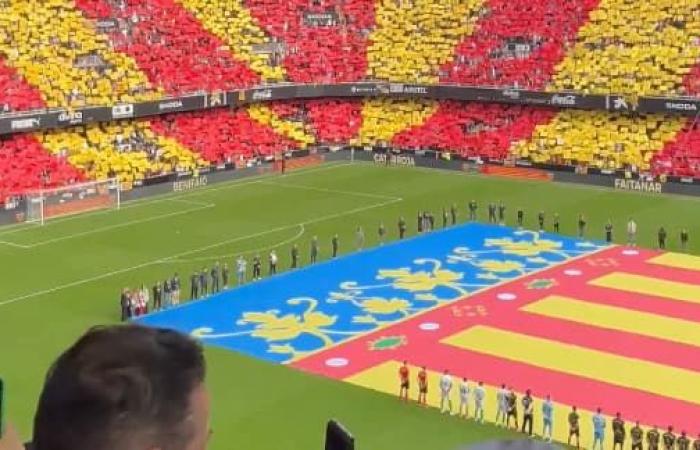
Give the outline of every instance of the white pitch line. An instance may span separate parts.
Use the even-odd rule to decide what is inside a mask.
[[[328,193],[359,196],[364,197],[386,200],[399,198],[398,197],[357,191],[352,191],[340,190],[311,186],[295,184],[283,183],[272,181],[261,181],[261,184],[292,188],[314,191]]]
[[[261,183],[267,178],[271,178],[279,175],[276,173],[265,173],[260,175],[255,175],[214,184],[195,190],[184,192],[171,192],[166,194],[158,195],[154,198],[149,197],[132,200],[125,202],[121,205],[120,210],[156,203],[175,201],[181,201],[185,198],[198,196],[213,192]],[[111,209],[88,212],[59,218],[51,219],[43,226],[45,229],[54,224],[75,220],[83,219],[97,215],[115,213],[118,211]],[[306,169],[283,175],[287,178],[353,165],[349,162],[338,163],[330,162],[322,166]],[[0,226],[0,237],[7,235],[29,230],[34,230],[36,226],[29,226],[25,223],[19,224]]]
[[[0,306],[4,306],[24,300],[78,286],[142,268],[167,261],[170,259],[175,259],[232,243],[299,226],[304,226],[350,215],[385,206],[402,201],[402,197],[396,199],[358,208],[340,213],[333,214],[295,224],[283,226],[268,230],[248,235],[230,239],[195,249],[186,251],[149,261],[136,265],[60,285],[55,287],[42,290],[0,301]]]
[[[0,241],[0,245],[6,245],[11,247],[23,249],[27,249],[32,248],[28,246],[11,242],[4,241]]]
[[[206,257],[201,257],[182,259],[170,259],[161,261],[160,264],[183,263],[187,263],[203,261],[210,261],[216,259],[220,260],[239,255],[245,255],[278,248],[293,242],[301,238],[305,233],[305,228],[303,224],[299,226],[300,230],[294,237],[290,238],[272,245],[250,250],[236,252],[224,255],[218,255]]]
[[[190,200],[183,198],[161,198],[147,202],[141,202],[139,206],[144,204],[155,203],[166,201],[197,205],[201,207],[196,209],[191,209],[170,213],[163,214],[146,219],[142,219],[120,223],[83,232],[75,233],[39,242],[23,245],[0,240],[0,244],[4,244],[18,248],[25,249],[29,249],[82,236],[120,228],[126,226],[158,220],[217,206],[212,203],[207,203]],[[245,183],[230,183],[226,186],[219,185],[218,187],[206,190],[192,191],[189,196],[199,195],[206,192],[210,192],[255,184],[263,184],[264,180],[259,180],[253,181],[249,180]],[[323,192],[374,197],[373,194],[358,193],[349,191],[336,191],[323,189]],[[10,230],[5,233],[0,233],[1,236],[27,230],[27,228]],[[329,169],[343,166],[344,164],[323,167],[323,169]],[[85,217],[85,215],[71,216],[71,218]],[[311,171],[311,168],[307,171],[297,173],[300,174],[305,174]],[[98,213],[111,212],[116,212],[113,210],[101,211]],[[137,205],[129,204],[130,208]],[[381,198],[390,198],[382,196]]]
[[[156,221],[171,217],[188,214],[194,212],[215,207],[216,205],[212,203],[210,204],[200,204],[200,206],[195,207],[169,213],[162,214],[146,218],[123,222],[107,226],[70,234],[63,236],[33,243],[24,245],[22,248],[26,249],[30,249],[83,236],[100,233],[106,231],[122,228],[134,225]]]

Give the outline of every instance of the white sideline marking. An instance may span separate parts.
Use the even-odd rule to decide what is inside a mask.
[[[239,255],[245,255],[274,249],[286,245],[295,241],[302,237],[305,233],[305,227],[303,224],[299,226],[300,230],[294,237],[287,239],[278,243],[255,249],[245,251],[241,251],[223,255],[209,256],[205,257],[187,258],[171,259],[160,261],[161,264],[183,263],[187,263],[203,261],[207,261],[225,259]]]
[[[69,288],[78,286],[142,268],[193,254],[232,243],[300,226],[304,226],[358,213],[403,201],[403,198],[397,198],[372,205],[356,208],[345,212],[332,214],[314,219],[294,224],[279,227],[264,231],[222,241],[209,245],[149,261],[136,265],[63,284],[55,287],[42,290],[0,301],[0,306],[4,306],[38,296],[52,293]]]
[[[120,210],[156,203],[172,201],[178,201],[185,202],[184,198],[199,196],[207,193],[260,183],[266,178],[271,178],[280,175],[276,173],[267,173],[263,174],[251,176],[240,179],[231,180],[204,187],[196,190],[185,192],[172,192],[156,196],[156,198],[144,198],[132,200],[123,203]],[[105,214],[116,214],[119,210],[108,209],[95,211],[53,219],[49,219],[43,227],[46,228],[54,224]],[[290,174],[285,174],[284,178],[308,174],[352,165],[352,163],[348,162],[338,163],[330,162],[320,167],[315,167],[294,172]],[[0,232],[0,237],[19,232],[35,229],[35,225],[29,225],[24,223],[2,226]]]
[[[144,202],[140,202],[136,200],[121,208],[121,209],[153,203],[168,202],[176,202],[201,206],[198,208],[192,208],[185,210],[153,216],[147,219],[140,219],[129,221],[94,229],[84,232],[80,232],[29,244],[21,244],[5,241],[0,241],[0,243],[25,250],[86,235],[107,231],[136,224],[154,221],[217,206],[213,203],[206,203],[177,197],[175,198],[160,198]],[[180,196],[193,196],[202,194],[208,192],[230,189],[237,187],[263,183],[263,180],[246,180],[246,182],[228,183],[223,187],[221,182],[218,186],[209,189],[196,191]],[[59,219],[49,222],[52,224],[78,218],[82,218],[92,215],[108,213],[118,213],[118,211],[112,210],[102,211],[92,214],[75,215],[64,219]],[[30,229],[34,230],[34,227],[29,228],[25,227],[8,231],[4,233],[0,233],[0,237],[8,234],[12,234]],[[334,193],[362,196],[374,196],[371,194],[359,193],[348,191],[338,191]],[[322,168],[317,168],[313,171],[326,170],[343,166],[348,164],[339,164],[326,166]],[[306,174],[313,169],[310,169],[304,172],[296,172],[292,175]],[[323,190],[332,194],[335,191],[329,190]],[[266,176],[269,174],[265,174],[261,176]]]
[[[53,238],[25,245],[23,248],[28,249],[32,249],[41,246],[74,238],[116,229],[138,224],[160,220],[166,218],[187,214],[198,211],[215,207],[216,205],[212,203],[208,204],[202,204],[199,206],[169,213],[162,214],[146,218],[123,222],[116,224],[79,232],[55,238]]]
[[[15,243],[11,242],[4,241],[0,241],[0,245],[5,245],[16,248],[25,249],[31,248],[29,246]]]
[[[283,183],[272,181],[260,181],[261,184],[292,188],[314,191],[326,193],[342,194],[347,195],[352,195],[384,200],[395,199],[398,197],[363,192],[339,190],[304,185]]]

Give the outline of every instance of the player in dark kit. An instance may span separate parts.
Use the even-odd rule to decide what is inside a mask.
[[[122,322],[126,321],[131,316],[130,311],[130,301],[127,289],[123,289],[120,297],[121,317]]]
[[[406,229],[406,223],[404,218],[402,216],[399,220],[398,224],[399,234],[399,238],[402,239],[405,237]]]
[[[159,283],[155,283],[153,286],[152,290],[153,294],[153,309],[156,310],[160,310],[162,307],[162,291],[161,287]]]
[[[668,431],[663,434],[663,440],[664,450],[674,450],[675,440],[676,442],[676,437],[674,433],[673,432],[673,427],[669,426],[667,430]]]
[[[489,203],[488,206],[488,222],[491,223],[495,223],[497,219],[496,218],[496,205],[493,203]]]
[[[586,222],[585,218],[583,214],[580,214],[578,220],[578,236],[579,238],[583,238],[585,234]]]
[[[681,230],[680,235],[681,249],[686,252],[687,248],[688,242],[688,237],[689,239],[687,228],[686,230],[685,228]]]
[[[427,406],[427,395],[428,389],[426,368],[422,367],[418,374],[418,382],[419,388],[418,401],[420,405]]]
[[[605,231],[606,241],[608,244],[612,243],[613,235],[613,227],[612,223],[609,219],[605,226]]]
[[[190,284],[191,288],[190,299],[194,300],[199,298],[199,281],[200,277],[198,272],[196,271],[191,275],[190,280]]]
[[[400,390],[399,395],[400,399],[405,400],[403,401],[408,401],[409,389],[409,369],[405,360],[399,370],[399,374]]]
[[[502,201],[501,200],[498,207],[498,211],[499,223],[503,225],[504,223],[505,225],[505,217],[506,207]]]
[[[222,281],[224,289],[228,288],[229,281],[230,275],[230,271],[227,263],[224,263],[222,270]]]
[[[456,224],[457,218],[457,208],[456,204],[453,203],[450,209],[451,220],[451,224],[454,225]]]
[[[658,450],[659,446],[660,438],[660,433],[655,425],[652,429],[648,430],[646,436],[647,446],[648,450]]]
[[[261,277],[261,262],[260,255],[256,255],[253,259],[253,280],[259,280]]]
[[[168,308],[172,305],[171,302],[171,286],[169,280],[165,280],[162,284],[163,295],[165,300],[164,303],[165,307]]]
[[[423,214],[419,212],[417,216],[417,231],[418,233],[422,233],[423,232],[424,222],[424,218]]]
[[[199,281],[200,295],[205,298],[208,294],[208,282],[207,278],[208,270],[205,268],[203,268],[200,273],[199,276]]]
[[[310,260],[312,264],[316,263],[318,256],[319,252],[318,237],[314,236],[311,243],[311,249]]]
[[[296,269],[298,266],[298,253],[299,255],[298,246],[294,244],[291,250],[291,269]]]
[[[507,399],[507,411],[506,428],[510,426],[510,421],[511,417],[514,419],[516,431],[519,427],[518,423],[517,408],[517,396],[512,388],[510,388]]]
[[[472,221],[476,221],[477,219],[477,212],[478,206],[476,201],[472,199],[469,203],[469,220]]]
[[[218,262],[212,267],[210,275],[212,282],[212,294],[215,294],[219,292],[220,288],[219,282],[220,272],[219,268],[219,264]]]
[[[524,212],[522,208],[521,208],[517,210],[517,221],[518,227],[522,228],[523,227],[524,219]]]
[[[555,232],[558,233],[560,232],[560,225],[559,214],[557,213],[555,213],[553,217],[553,227]]]
[[[338,253],[339,245],[339,239],[337,234],[333,236],[332,241],[332,258],[336,258]]]
[[[666,245],[667,232],[666,231],[663,226],[659,228],[658,235],[658,243],[659,249],[665,249]]]
[[[538,217],[539,231],[542,232],[544,231],[545,214],[543,210],[538,213]]]
[[[677,448],[677,450],[689,450],[690,444],[690,440],[688,439],[685,431],[682,431],[676,442]]]
[[[624,448],[624,443],[626,436],[625,423],[623,419],[621,418],[621,414],[618,412],[612,422],[613,436],[613,450],[619,445],[620,449],[621,450]]]
[[[576,449],[580,448],[580,437],[579,416],[576,406],[573,406],[571,411],[568,416],[569,430],[568,445],[571,446],[572,437],[576,436]]]
[[[531,396],[531,391],[528,389],[525,396],[521,400],[523,406],[524,412],[521,432],[525,433],[527,428],[527,434],[532,437],[533,417],[533,400]]]
[[[644,435],[643,431],[640,426],[638,421],[636,421],[635,426],[630,430],[631,444],[631,450],[642,450],[643,435]]]

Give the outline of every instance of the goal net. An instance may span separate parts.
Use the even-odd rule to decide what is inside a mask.
[[[120,188],[119,181],[115,178],[105,180],[88,182],[55,188],[33,191],[26,194],[26,207],[25,222],[43,224],[47,219],[102,209],[118,209],[120,205]]]

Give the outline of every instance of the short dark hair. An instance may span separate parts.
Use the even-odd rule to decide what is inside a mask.
[[[33,442],[35,450],[113,450],[139,447],[143,445],[179,450],[187,444],[194,429],[185,423],[190,413],[190,393],[204,382],[205,365],[202,347],[189,337],[174,331],[133,325],[96,327],[90,330],[56,360],[48,372],[35,417]]]

